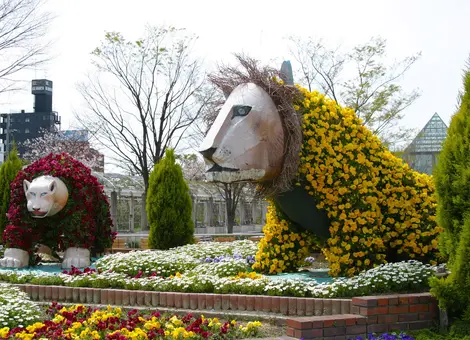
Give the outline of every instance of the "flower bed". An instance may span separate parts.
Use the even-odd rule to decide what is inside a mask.
[[[72,306],[68,308],[53,302],[46,311],[47,318],[41,322],[30,323],[29,325],[14,328],[6,327],[0,328],[0,339],[30,339],[34,338],[41,339],[155,339],[237,339],[258,336],[261,324],[258,320],[239,325],[235,320],[222,322],[215,318],[195,317],[189,314],[182,317],[170,314],[162,314],[158,312],[142,313],[134,309],[125,313],[119,308],[98,309],[84,306],[80,304]]]
[[[428,291],[428,278],[433,275],[435,268],[416,261],[411,261],[382,265],[351,278],[336,279],[330,283],[319,283],[313,279],[307,281],[299,279],[281,279],[272,280],[268,277],[254,273],[251,269],[257,247],[255,242],[245,240],[228,243],[210,242],[184,246],[164,251],[140,251],[107,255],[96,262],[97,271],[91,270],[80,271],[76,269],[60,274],[35,271],[0,270],[0,280],[12,283],[24,283],[44,285],[62,285],[74,287],[108,288],[168,292],[183,292],[307,297],[325,298],[348,297],[391,292],[405,292]]]
[[[33,302],[29,298],[26,293],[15,287],[4,284],[0,284],[0,328],[5,327],[15,327],[32,323],[40,319],[41,313],[40,308]],[[0,333],[0,338],[3,338],[1,332]]]
[[[154,273],[159,276],[167,277],[173,275],[177,272],[184,273],[191,270],[204,263],[216,263],[226,260],[239,260],[243,265],[244,270],[250,270],[251,265],[254,261],[254,255],[257,250],[257,243],[248,240],[237,241],[224,243],[212,242],[207,242],[182,246],[163,251],[150,250],[127,253],[120,253],[108,255],[97,261],[96,267],[101,270],[111,270],[115,272],[126,274],[134,276],[141,272],[147,275]]]
[[[89,271],[85,273],[78,271],[71,271],[76,275],[31,272],[8,270],[0,270],[0,280],[12,283],[26,283],[42,285],[63,285],[73,287],[106,288],[167,292],[234,294],[283,296],[328,298],[362,296],[390,292],[422,292],[428,290],[428,278],[434,274],[434,268],[416,261],[411,261],[382,265],[352,278],[337,279],[331,283],[319,283],[314,280],[306,281],[298,279],[281,279],[271,280],[267,277],[251,272],[239,272],[244,268],[248,268],[247,263],[243,264],[243,260],[232,258],[210,263],[201,262],[184,273],[177,272],[167,277],[158,276],[155,272],[150,273],[141,266],[135,264],[130,268],[122,267],[124,272],[112,271],[120,268],[114,267],[106,270],[102,263],[98,266],[102,272]],[[136,253],[125,254],[137,259]],[[152,265],[158,270],[160,264],[156,263]],[[170,263],[170,259],[165,259],[166,263]],[[122,260],[126,256],[119,256]]]

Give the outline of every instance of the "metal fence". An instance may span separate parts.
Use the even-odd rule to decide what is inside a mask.
[[[118,174],[111,174],[93,173],[104,186],[106,193],[110,200],[111,212],[115,230],[121,233],[145,233],[149,228],[145,208],[144,186],[140,178],[126,176]],[[226,204],[222,195],[213,184],[201,182],[189,182],[189,187],[192,200],[192,215],[196,234],[225,234],[227,230]],[[234,232],[241,233],[260,232],[265,221],[267,203],[263,200],[259,200],[244,192],[240,198],[236,213]]]

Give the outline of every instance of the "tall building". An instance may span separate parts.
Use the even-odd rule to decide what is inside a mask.
[[[448,127],[436,112],[406,149],[402,157],[414,170],[431,175],[437,163],[439,154],[442,148],[442,145],[447,135],[447,131]]]
[[[46,130],[51,132],[60,130],[60,125],[61,121],[58,113],[52,110],[52,97],[53,85],[52,81],[44,79],[32,80],[32,93],[34,96],[34,107],[33,112],[26,112],[23,110],[17,113],[4,113],[0,114],[0,164],[6,158],[11,149],[13,141],[17,143],[20,155],[24,152],[20,144],[27,140],[42,136],[41,130]]]

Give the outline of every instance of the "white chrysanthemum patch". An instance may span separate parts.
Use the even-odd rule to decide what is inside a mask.
[[[18,288],[7,284],[0,284],[0,328],[7,327],[12,328],[20,326],[26,326],[40,320],[41,312],[37,304],[30,300],[26,293],[25,293]]]

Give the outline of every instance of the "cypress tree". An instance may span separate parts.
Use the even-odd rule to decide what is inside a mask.
[[[8,222],[6,215],[8,211],[10,203],[10,184],[16,177],[18,173],[21,169],[24,164],[18,156],[18,151],[15,143],[13,143],[13,147],[6,161],[1,165],[0,170],[0,244],[2,240],[3,231]]]
[[[150,225],[149,240],[149,248],[156,249],[167,249],[193,242],[194,227],[192,219],[192,204],[188,186],[183,177],[182,169],[175,161],[174,150],[167,149],[165,155],[155,167],[150,175],[149,182],[149,187],[147,193],[146,208],[148,219]]]
[[[443,227],[444,231],[440,237],[440,252],[448,257],[448,266],[451,273],[447,278],[439,280],[434,278],[431,282],[432,292],[438,298],[441,308],[446,309],[452,316],[459,317],[465,316],[470,319],[470,67],[464,74],[464,90],[460,100],[460,107],[452,118],[434,176],[438,201],[437,217],[439,225]]]
[[[440,240],[441,252],[449,257],[449,262],[453,263],[455,259],[461,232],[464,222],[465,215],[470,212],[470,72],[466,71],[464,78],[464,91],[460,101],[460,108],[452,118],[448,133],[441,152],[434,176],[438,201],[437,217],[439,225],[444,228],[444,232],[441,236]]]

